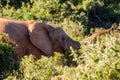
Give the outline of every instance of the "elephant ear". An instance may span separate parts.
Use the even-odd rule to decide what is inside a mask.
[[[41,23],[33,22],[35,23],[31,22],[33,23],[29,24],[29,27],[28,27],[30,39],[33,45],[40,49],[44,54],[45,55],[49,56],[53,56],[53,51],[54,53],[53,49],[52,44],[49,37],[47,29],[46,30],[45,26],[48,26],[42,23]]]

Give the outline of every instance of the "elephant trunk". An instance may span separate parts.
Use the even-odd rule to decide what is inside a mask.
[[[80,43],[77,41],[75,41],[70,38],[68,38],[68,42],[66,46],[65,47],[66,51],[70,50],[70,46],[75,50],[81,49],[80,48]]]
[[[80,49],[80,43],[78,41],[74,41],[72,40],[70,47],[71,45],[73,49],[76,50]]]

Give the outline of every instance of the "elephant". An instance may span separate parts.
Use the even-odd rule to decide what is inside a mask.
[[[16,44],[14,52],[15,55],[17,60],[21,60],[21,59],[23,56],[32,54],[36,56],[35,57],[36,59],[40,59],[42,54],[43,55],[50,57],[50,56],[54,56],[54,52],[59,52],[65,54],[65,52],[70,50],[70,46],[74,48],[72,49],[78,50],[80,47],[80,43],[77,41],[75,41],[72,39],[64,32],[62,28],[58,26],[45,23],[38,21],[33,20],[29,21],[22,21],[10,19],[2,18],[0,18],[0,34],[5,33],[9,35],[9,42],[13,44]]]

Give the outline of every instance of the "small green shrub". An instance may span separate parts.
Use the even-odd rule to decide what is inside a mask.
[[[2,79],[8,75],[9,74],[11,74],[9,72],[13,71],[11,70],[15,68],[14,57],[13,50],[14,52],[14,48],[11,44],[10,46],[9,44],[4,42],[4,40],[8,38],[8,35],[6,34],[1,34],[0,37],[0,79]]]
[[[15,74],[8,76],[7,80],[8,79],[12,79],[10,78],[15,79],[17,76],[17,79],[22,80],[28,80],[26,79],[31,80],[50,80],[51,77],[56,75],[57,74],[58,74],[55,68],[55,66],[53,62],[54,62],[52,56],[51,58],[43,57],[39,60],[35,61],[33,57],[33,55],[29,55],[31,56],[26,56],[21,60],[20,65],[19,71],[18,71],[14,73],[18,73],[19,74]]]

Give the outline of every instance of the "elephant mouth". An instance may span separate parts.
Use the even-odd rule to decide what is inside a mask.
[[[67,48],[63,48],[61,51],[61,53],[63,53],[64,54],[69,52],[70,50],[70,48],[66,49]]]
[[[65,54],[66,50],[62,49],[62,50],[57,51],[61,53],[64,54]]]
[[[53,51],[59,52],[63,54],[67,53],[67,52],[71,51],[70,47],[71,47],[75,50],[81,49],[80,48],[80,43],[77,42],[73,45],[74,44],[70,45],[63,45],[53,49],[55,50]]]
[[[62,50],[61,53],[65,54],[67,51],[66,50]]]
[[[63,54],[67,53],[65,52],[69,50],[65,50],[65,49],[61,47],[61,48],[53,50],[56,52],[59,52]]]

